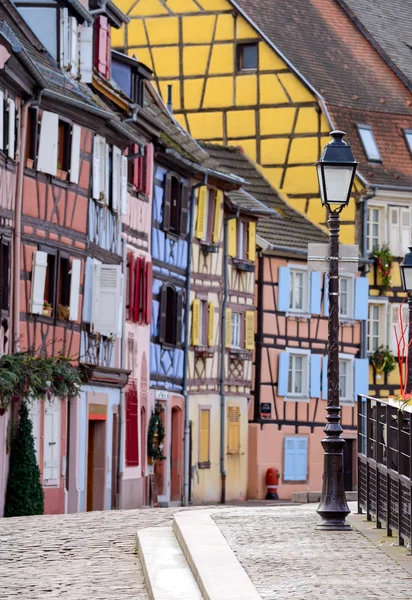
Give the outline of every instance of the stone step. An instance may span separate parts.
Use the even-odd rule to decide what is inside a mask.
[[[318,492],[293,492],[291,498],[292,503],[320,503],[321,493],[320,491]],[[347,502],[353,502],[357,501],[357,491],[346,491],[345,493]]]
[[[150,599],[155,600],[202,600],[202,595],[171,526],[167,527],[155,527],[139,530],[136,537],[137,548],[143,569]]]
[[[237,559],[218,527],[206,511],[189,511],[175,514],[173,524],[173,530],[205,600],[260,600],[260,597],[245,571]]]

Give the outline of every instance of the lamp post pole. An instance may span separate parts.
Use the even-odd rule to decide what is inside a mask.
[[[340,213],[329,209],[328,225],[330,234],[329,245],[329,290],[328,294],[329,304],[328,331],[328,365],[327,376],[328,392],[326,424],[324,430],[326,437],[321,441],[324,452],[324,463],[322,493],[320,502],[317,512],[322,518],[322,522],[316,528],[322,530],[351,530],[350,526],[345,519],[350,512],[346,500],[343,475],[343,449],[345,442],[340,436],[343,430],[341,425],[339,393],[339,271],[338,263],[339,247]]]
[[[409,251],[405,256],[400,268],[403,289],[407,294],[407,298],[409,310],[408,319],[409,323],[408,352],[408,371],[406,374],[407,383],[406,390],[408,393],[412,392],[412,344],[409,346],[409,342],[412,338],[412,246],[409,246]]]
[[[407,383],[407,387],[406,389],[408,393],[412,392],[412,343],[408,347],[408,364]],[[412,337],[412,291],[408,291],[408,306],[409,310],[408,319],[409,323],[408,340],[408,344]]]
[[[341,426],[339,356],[339,247],[340,213],[344,207],[348,205],[357,165],[350,146],[343,139],[345,133],[338,130],[331,132],[332,141],[327,144],[317,164],[317,170],[322,204],[328,209],[329,244],[329,289],[328,293],[329,305],[328,330],[328,363],[327,378],[328,392],[326,424],[324,430],[326,437],[321,441],[324,453],[323,479],[321,500],[317,511],[322,520],[316,529],[345,531],[352,529],[345,519],[350,512],[346,500],[343,475],[343,449],[345,442],[340,436],[343,430]]]

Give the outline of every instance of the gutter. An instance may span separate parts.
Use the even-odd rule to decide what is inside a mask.
[[[186,287],[185,291],[186,297],[185,325],[184,348],[183,371],[183,392],[185,409],[184,414],[184,483],[183,506],[189,506],[189,491],[190,469],[191,458],[190,453],[190,438],[189,415],[189,397],[187,388],[188,384],[188,364],[189,342],[190,316],[190,295],[192,267],[193,230],[195,203],[195,190],[207,184],[207,175],[205,175],[203,182],[194,185],[191,189],[191,203],[189,223],[188,261]]]
[[[93,19],[90,13],[82,4],[79,0],[67,0],[67,1],[79,15],[81,15],[84,20],[88,23],[91,24],[93,23]]]
[[[175,158],[183,164],[187,165],[192,169],[199,172],[203,173],[206,175],[210,175],[233,184],[239,185],[239,183],[244,183],[244,180],[239,177],[213,170],[198,163],[196,163],[184,157],[174,149],[165,147],[165,154],[169,155]]]

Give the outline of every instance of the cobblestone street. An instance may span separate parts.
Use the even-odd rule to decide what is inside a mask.
[[[412,576],[358,531],[340,534],[336,533],[317,532],[313,529],[318,521],[314,505],[257,508],[229,507],[216,510],[212,516],[256,587],[263,600],[354,600],[366,598],[388,598],[388,589],[393,600],[410,598]],[[173,515],[178,509],[154,509],[137,511],[99,512],[82,514],[9,519],[0,520],[1,600],[17,598],[32,600],[58,597],[73,600],[143,600],[148,598],[139,560],[135,553],[135,532],[140,528],[170,524]]]

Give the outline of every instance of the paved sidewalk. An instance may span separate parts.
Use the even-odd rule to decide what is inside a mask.
[[[412,597],[412,575],[400,564],[409,565],[412,557],[406,557],[406,551],[390,547],[394,540],[387,540],[382,544],[390,554],[393,549],[400,558],[399,564],[381,550],[380,541],[373,538],[377,531],[369,533],[374,541],[369,540],[357,531],[344,533],[317,532],[314,528],[317,522],[316,505],[259,507],[215,507],[209,511],[247,572],[264,600],[355,600],[366,599],[405,600]],[[135,534],[138,529],[155,526],[171,526],[173,514],[181,508],[93,513],[9,519],[0,519],[0,600],[35,600],[53,598],[77,600],[148,600],[139,560],[135,553]],[[354,515],[358,527],[362,527],[363,519]]]

